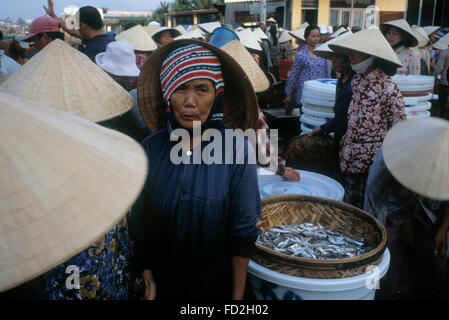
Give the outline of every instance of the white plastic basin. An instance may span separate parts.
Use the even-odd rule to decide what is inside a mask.
[[[248,273],[248,280],[250,288],[258,300],[374,300],[376,281],[381,279],[388,271],[390,260],[390,254],[387,248],[379,265],[374,267],[372,270],[360,275],[352,277],[337,279],[316,279],[297,277],[284,274],[266,268],[252,261],[249,262]]]

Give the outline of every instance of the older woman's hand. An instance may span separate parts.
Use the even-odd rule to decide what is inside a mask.
[[[290,167],[285,167],[285,170],[283,175],[282,176],[283,179],[289,182],[295,182],[300,181],[300,176],[299,172]]]

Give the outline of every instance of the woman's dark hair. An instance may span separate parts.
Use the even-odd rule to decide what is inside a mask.
[[[403,45],[407,47],[411,47],[413,43],[414,40],[412,36],[408,33],[401,29],[394,26],[386,25],[382,28],[382,32],[385,37],[390,29],[393,28],[398,32],[401,34],[402,38],[403,39],[393,46],[392,45],[393,49],[394,49],[398,48]]]
[[[270,29],[269,33],[270,32],[273,42],[273,45],[276,46],[277,46],[278,42],[277,33],[277,28],[275,24],[274,24],[272,25],[271,25]]]
[[[79,9],[79,16],[80,22],[81,22],[87,25],[94,30],[98,30],[102,28],[103,26],[103,22],[100,14],[98,10],[95,8],[91,6],[84,6]]]
[[[375,67],[379,68],[389,76],[391,76],[395,75],[398,67],[397,65],[393,63],[380,58],[374,57],[374,61],[373,63],[374,67]]]
[[[3,34],[1,30],[0,31],[0,42],[3,38]]]
[[[307,40],[307,39],[309,36],[311,31],[315,29],[320,30],[318,26],[316,25],[309,25],[305,30],[304,36],[306,40]]]
[[[19,43],[15,40],[13,40],[10,44],[9,49],[10,53],[10,57],[15,60],[22,59],[26,58],[26,51],[24,48],[20,47]]]

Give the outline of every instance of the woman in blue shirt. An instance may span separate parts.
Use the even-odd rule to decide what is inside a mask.
[[[234,161],[230,164],[207,164],[201,157],[201,151],[212,143],[201,139],[208,129],[214,129],[224,137],[225,128],[255,128],[257,123],[257,100],[249,81],[235,60],[214,46],[197,40],[179,40],[161,48],[152,55],[141,71],[138,89],[139,105],[144,121],[154,134],[146,138],[142,143],[149,159],[149,172],[145,187],[130,213],[130,235],[135,241],[135,259],[146,285],[145,299],[242,299],[244,290],[249,259],[259,232],[255,226],[260,216],[261,205],[258,187],[256,164],[238,164]],[[214,138],[222,147],[223,153],[217,157],[224,160],[230,151],[235,152],[237,148],[236,143],[231,143],[230,150],[224,139]],[[184,138],[179,142],[180,131],[190,137],[189,143],[184,144]],[[246,157],[251,149],[245,138]],[[193,135],[194,130],[201,132],[199,139]],[[175,161],[178,156],[180,163]]]
[[[314,80],[321,78],[330,78],[331,74],[331,68],[328,61],[315,55],[313,52],[320,40],[320,30],[318,26],[314,25],[311,25],[306,28],[304,35],[307,41],[307,50],[303,50],[297,53],[294,60],[285,89],[286,98],[284,101],[287,107],[291,100],[295,99],[297,107],[301,105],[301,99],[305,81]]]

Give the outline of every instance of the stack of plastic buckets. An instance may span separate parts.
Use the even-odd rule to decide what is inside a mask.
[[[434,85],[434,77],[430,76],[408,75],[397,75],[392,77],[392,80],[396,82],[401,92],[404,99],[405,109],[406,115],[408,119],[415,118],[425,118],[430,117],[430,110],[432,105],[430,100],[432,100],[432,93]]]
[[[329,119],[334,118],[334,109],[333,109],[335,102],[336,87],[337,79],[318,79],[305,82],[302,95],[302,115],[300,119],[302,133],[310,133],[314,128],[323,124]]]

